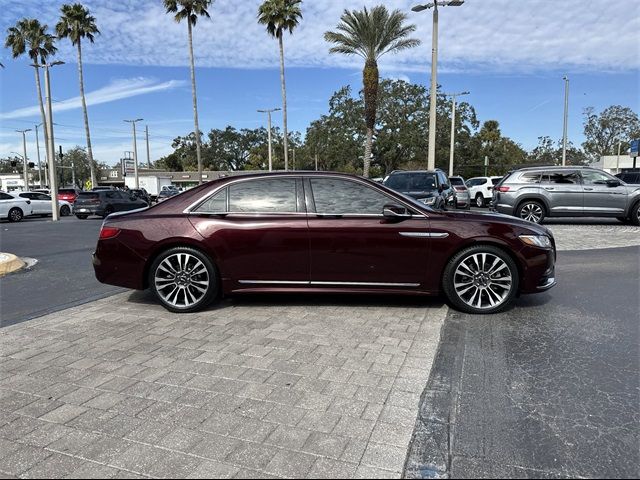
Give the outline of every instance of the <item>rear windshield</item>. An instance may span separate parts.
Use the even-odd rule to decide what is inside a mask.
[[[425,173],[406,173],[404,174],[395,174],[390,176],[385,183],[385,186],[400,191],[424,191],[435,190],[436,186],[435,174]]]
[[[501,186],[508,178],[512,176],[513,172],[508,172],[507,174],[500,179],[495,183],[494,182],[494,186]]]
[[[78,194],[78,198],[81,199],[94,199],[99,197],[98,193],[86,192],[81,192]]]
[[[450,181],[452,185],[464,185],[464,181],[459,177],[450,177]]]
[[[502,177],[498,178],[495,178],[491,179],[492,183],[494,186],[498,184],[502,179]]]
[[[59,189],[58,192],[60,194],[74,194],[77,192],[73,189]]]

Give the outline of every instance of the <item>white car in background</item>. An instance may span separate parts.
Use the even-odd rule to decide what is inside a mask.
[[[489,177],[474,177],[467,180],[466,185],[469,190],[471,201],[478,207],[482,207],[487,206],[493,197],[493,189],[495,185],[497,185],[502,178],[502,176],[491,176]]]
[[[13,193],[0,192],[0,218],[9,220],[11,222],[20,222],[24,217],[32,214],[32,210],[31,201],[25,198],[20,197],[17,193]]]
[[[43,193],[35,192],[22,192],[18,195],[23,198],[31,201],[32,211],[32,215],[36,215],[47,216],[52,214],[52,200],[51,196]],[[59,208],[59,216],[69,216],[73,211],[73,207],[68,201],[58,200]]]

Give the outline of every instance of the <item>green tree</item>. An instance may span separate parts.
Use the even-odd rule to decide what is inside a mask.
[[[562,152],[562,139],[555,142],[548,136],[538,137],[538,144],[528,155],[528,163],[539,165],[557,165],[561,164]],[[567,143],[566,158],[567,165],[584,165],[588,164],[588,159],[586,155],[581,149],[577,148],[570,141]]]
[[[584,135],[586,139],[582,145],[585,152],[591,160],[598,160],[601,156],[617,154],[618,145],[620,141],[621,152],[626,152],[630,146],[630,141],[640,138],[640,121],[637,113],[629,108],[618,105],[613,105],[604,110],[598,115],[592,106],[584,110]]]
[[[302,14],[300,6],[303,0],[266,0],[259,6],[258,17],[258,22],[266,26],[268,34],[278,39],[280,55],[280,69],[283,109],[284,151],[284,155],[285,171],[289,168],[288,155],[289,148],[288,143],[287,109],[284,56],[283,33],[288,30],[291,35],[302,18]]]
[[[365,177],[369,176],[374,130],[376,122],[377,100],[379,83],[378,60],[382,55],[392,52],[396,52],[417,46],[420,42],[416,39],[407,37],[416,30],[415,25],[405,25],[407,16],[398,9],[390,13],[385,6],[381,5],[369,10],[365,7],[360,11],[351,11],[345,10],[335,31],[329,31],[325,33],[325,41],[335,45],[330,48],[330,53],[338,53],[348,55],[358,55],[365,60],[363,75],[365,111],[366,136],[363,173]]]
[[[167,13],[171,13],[175,14],[174,19],[178,23],[186,19],[188,27],[188,37],[192,90],[192,94],[194,117],[194,125],[198,179],[198,183],[202,184],[202,172],[203,166],[201,152],[201,139],[198,121],[197,101],[195,71],[193,49],[193,37],[192,30],[200,16],[210,18],[207,8],[212,4],[212,0],[162,0]]]
[[[15,26],[8,29],[5,44],[6,47],[11,49],[13,58],[17,58],[21,56],[26,52],[28,56],[34,64],[45,64],[49,58],[55,54],[57,50],[55,43],[55,37],[47,32],[49,26],[41,24],[37,19],[30,19],[24,18],[17,22]],[[48,145],[48,136],[47,123],[44,108],[39,70],[38,66],[34,66],[38,100],[44,132],[45,145]]]
[[[66,4],[61,7],[61,17],[56,26],[56,33],[60,39],[67,38],[77,47],[79,86],[83,110],[83,114],[90,170],[91,185],[98,186],[94,165],[87,108],[84,90],[84,86],[82,60],[82,39],[85,38],[93,44],[95,35],[100,33],[95,23],[95,19],[82,4],[77,3],[75,4]]]
[[[88,153],[82,146],[75,146],[64,153],[62,160],[59,164],[65,168],[58,168],[58,174],[61,179],[60,185],[72,185],[73,175],[69,167],[73,166],[76,182],[76,186],[82,187],[86,181],[91,179],[91,175],[99,171],[99,166],[95,159],[89,157]]]

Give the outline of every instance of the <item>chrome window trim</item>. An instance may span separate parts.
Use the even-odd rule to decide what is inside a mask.
[[[320,281],[286,281],[264,280],[239,280],[238,283],[243,284],[268,285],[306,285],[329,286],[333,285],[340,286],[364,286],[387,287],[419,287],[420,283],[397,283],[375,282],[342,282]]]

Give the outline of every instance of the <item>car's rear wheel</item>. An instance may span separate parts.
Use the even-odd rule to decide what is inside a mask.
[[[23,211],[19,208],[17,207],[13,207],[8,213],[8,220],[11,222],[18,222],[22,220],[24,216],[24,215]]]
[[[60,215],[64,217],[69,216],[71,212],[70,209],[70,207],[66,205],[63,205],[60,209]]]
[[[476,196],[475,201],[477,207],[481,208],[485,206],[485,201],[484,196],[480,193],[479,192]]]
[[[540,202],[531,200],[522,203],[518,208],[517,215],[521,218],[528,221],[538,224],[542,223],[542,222],[545,217],[545,211],[544,207]]]
[[[209,305],[218,294],[219,286],[217,271],[211,260],[204,253],[189,247],[175,247],[164,252],[155,259],[149,270],[149,284],[154,294],[161,304],[169,311],[180,313],[194,312],[202,309]]]
[[[517,293],[519,281],[518,270],[514,260],[504,251],[496,247],[488,245],[481,245],[468,248],[458,253],[450,260],[445,269],[443,279],[443,289],[447,298],[455,308],[467,313],[478,314],[486,314],[498,312],[507,307]]]

